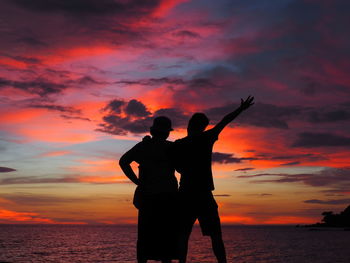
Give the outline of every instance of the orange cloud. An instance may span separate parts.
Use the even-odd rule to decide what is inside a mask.
[[[77,170],[81,172],[94,172],[92,173],[101,172],[111,172],[115,173],[117,170],[121,170],[119,168],[118,161],[117,159],[113,160],[107,160],[109,159],[105,160],[80,160],[81,163],[83,163],[83,166],[78,166],[72,167],[69,169],[76,170]]]
[[[126,177],[114,176],[82,176],[78,178],[79,182],[94,183],[130,183],[130,181],[126,179],[124,178]]]
[[[12,204],[14,202],[11,201],[0,197],[0,203]]]
[[[93,132],[89,131],[82,131],[78,132],[78,131],[73,132],[68,129],[65,130],[61,128],[55,127],[46,126],[41,128],[33,129],[22,129],[18,130],[19,134],[24,135],[25,137],[39,141],[53,142],[66,143],[80,143],[92,141],[96,139],[97,137]]]
[[[41,216],[37,213],[27,212],[18,212],[4,209],[0,209],[0,223],[27,223],[34,224],[32,223],[45,224],[87,224],[86,222],[80,221],[74,221],[70,222],[70,221],[61,222],[53,220],[49,218],[46,218]]]
[[[80,222],[74,221],[70,222],[66,221],[68,222],[55,222],[55,224],[70,225],[75,224],[73,225],[78,225],[76,224],[81,225],[85,225],[89,223],[84,222]]]
[[[221,215],[220,217],[223,224],[255,224],[256,222],[256,220],[254,218],[240,215]]]
[[[310,224],[314,223],[319,219],[309,217],[305,217],[289,216],[276,216],[278,217],[273,217],[263,222],[263,224]]]
[[[17,123],[28,122],[32,120],[37,118],[43,114],[43,111],[39,109],[35,109],[27,110],[29,109],[11,110],[13,109],[6,111],[2,111],[0,117],[0,121],[4,124],[15,124]]]
[[[47,157],[51,157],[62,156],[67,155],[71,153],[70,151],[54,151],[46,153],[45,153],[40,156]]]
[[[0,220],[3,221],[18,222],[37,223],[55,223],[53,220],[39,216],[40,215],[36,213],[24,212],[18,212],[2,209],[0,209]]]

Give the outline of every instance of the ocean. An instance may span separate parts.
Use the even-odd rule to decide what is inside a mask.
[[[135,247],[137,230],[135,226],[119,226],[115,225],[101,226],[77,225],[0,225],[0,263],[79,263],[98,263],[102,262],[109,263],[116,262],[121,263],[136,262],[136,251]],[[316,231],[312,231],[308,228],[289,226],[223,226],[223,237],[225,242],[229,263],[320,263],[350,263],[350,232],[337,229],[323,229]],[[201,235],[199,227],[195,227],[190,239],[188,259],[188,263],[211,263],[216,262],[211,249],[210,239]]]

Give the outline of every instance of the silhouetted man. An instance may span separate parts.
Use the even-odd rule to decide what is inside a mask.
[[[137,252],[137,263],[145,263],[149,260],[159,260],[163,263],[170,263],[172,259],[178,258],[178,254],[177,241],[178,237],[177,228],[177,200],[178,186],[173,165],[169,153],[173,143],[167,140],[172,127],[171,120],[163,115],[154,119],[150,131],[152,138],[147,137],[136,145],[122,156],[119,161],[120,166],[125,174],[131,181],[137,185],[137,189],[134,196],[134,204],[138,209],[138,229]],[[132,161],[139,164],[139,176],[136,175],[131,166]]]
[[[228,114],[213,128],[206,131],[205,130],[209,123],[209,120],[204,113],[195,113],[189,121],[187,131],[189,136],[175,141],[173,154],[176,168],[181,175],[179,191],[180,195],[181,216],[180,225],[183,232],[180,244],[182,246],[181,250],[180,263],[185,263],[186,261],[188,246],[188,241],[194,223],[198,218],[203,235],[211,236],[212,245],[214,253],[219,263],[226,263],[226,253],[222,237],[220,221],[217,204],[212,193],[214,186],[211,165],[212,148],[221,131],[243,111],[249,108],[253,103],[254,97],[249,97],[245,100],[241,99],[241,105],[234,111]]]

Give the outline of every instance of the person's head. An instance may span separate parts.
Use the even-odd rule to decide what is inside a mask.
[[[170,119],[164,116],[160,116],[155,118],[154,117],[153,124],[150,128],[150,132],[153,138],[155,138],[165,140],[167,139],[170,133],[173,129],[172,128],[172,124]]]
[[[187,129],[188,135],[195,135],[200,133],[204,131],[208,125],[209,124],[209,120],[207,116],[203,113],[196,113],[195,112],[189,121]]]

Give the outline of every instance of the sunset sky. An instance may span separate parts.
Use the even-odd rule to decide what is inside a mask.
[[[210,118],[210,125],[214,125],[225,115],[239,106],[240,99],[253,94],[257,103],[224,130],[214,148],[213,161],[216,199],[219,204],[222,221],[228,224],[285,224],[312,223],[320,221],[322,211],[341,212],[350,202],[350,2],[346,0],[162,0],[1,0],[0,8],[0,223],[45,223],[118,224],[135,223],[137,211],[132,204],[132,197],[135,186],[126,179],[118,165],[119,157],[145,136],[154,116],[164,115],[172,118],[174,129],[169,139],[173,140],[186,136],[186,122],[195,111],[205,112]]]

